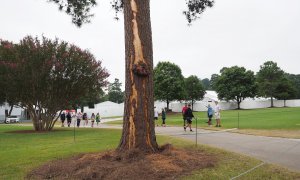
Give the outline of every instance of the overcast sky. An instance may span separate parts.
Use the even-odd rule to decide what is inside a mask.
[[[183,76],[196,75],[200,78],[210,78],[211,74],[218,73],[221,68],[237,65],[256,72],[265,61],[270,60],[277,62],[280,67],[287,73],[300,74],[300,0],[215,0],[215,7],[206,10],[198,21],[194,22],[192,26],[187,26],[187,22],[182,12],[186,7],[185,0],[151,0],[151,9],[154,55],[154,66],[160,61],[169,61],[181,66]],[[0,0],[0,38],[11,41],[17,42],[27,35],[38,36],[44,35],[49,38],[58,38],[75,44],[84,49],[89,49],[103,64],[111,74],[109,81],[119,78],[124,86],[125,78],[124,37],[123,18],[119,21],[113,20],[114,13],[109,4],[110,0],[97,1],[98,5],[93,11],[95,15],[90,24],[85,24],[80,29],[71,23],[71,17],[59,11],[57,5],[41,0]]]

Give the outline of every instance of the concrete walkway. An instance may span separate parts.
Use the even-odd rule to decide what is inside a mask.
[[[212,131],[208,130],[198,129],[197,136],[198,144],[203,144],[246,155],[256,158],[268,163],[276,164],[294,171],[300,172],[300,139],[291,139],[285,138],[267,137],[261,136],[247,135],[235,133],[231,133],[230,130],[216,131]],[[196,142],[196,135],[195,128],[193,128],[193,132],[185,131],[180,127],[156,127],[155,130],[157,135],[164,135],[182,138]],[[116,128],[120,129],[123,128],[119,125],[113,126],[111,125],[101,124],[101,128]]]
[[[240,134],[236,133],[232,133],[228,131],[213,131],[198,129],[197,138],[199,144],[204,144],[219,148],[238,153],[254,157],[268,163],[277,164],[284,167],[294,171],[300,172],[300,139],[292,139],[284,138],[268,137],[249,135]],[[156,127],[156,134],[166,135],[183,138],[193,141],[197,140],[196,139],[196,134],[193,128],[194,132],[184,132],[183,128],[177,127]]]

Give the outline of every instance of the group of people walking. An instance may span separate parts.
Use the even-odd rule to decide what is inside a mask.
[[[208,120],[207,122],[210,127],[212,126],[212,119],[215,114],[216,124],[215,128],[216,127],[221,127],[221,119],[220,117],[221,109],[217,101],[215,101],[216,106],[215,107],[215,111],[208,103],[207,109],[208,107],[207,114]],[[182,109],[183,121],[184,122],[183,124],[184,130],[185,132],[188,127],[192,133],[193,129],[191,128],[192,120],[194,117],[193,113],[192,112],[191,105],[186,103],[185,102],[185,106]]]
[[[60,118],[62,123],[62,127],[64,127],[64,123],[67,118],[67,124],[69,128],[70,126],[72,121],[72,117],[76,117],[77,126],[79,129],[81,122],[82,119],[84,122],[83,126],[88,126],[88,122],[89,122],[88,118],[87,113],[85,113],[79,112],[72,116],[70,112],[65,113],[64,111],[62,114],[61,112]],[[185,132],[188,127],[191,132],[192,132],[192,120],[194,117],[193,112],[191,108],[191,104],[189,104],[185,103],[185,105],[182,109],[183,123],[184,130]],[[216,127],[221,127],[221,123],[220,116],[221,109],[216,100],[215,103],[216,105],[214,110],[209,104],[207,107],[208,108],[207,112],[208,120],[207,122],[209,126],[212,126],[212,119],[215,114],[216,123]],[[98,113],[95,115],[93,112],[90,118],[91,122],[91,127],[94,127],[95,120],[98,126],[101,120],[100,114]],[[166,128],[166,111],[163,107],[161,113],[162,118],[162,122],[161,126]],[[154,118],[156,126],[159,126],[158,121],[158,119],[159,113],[155,106],[154,108]]]
[[[182,109],[182,113],[184,122],[183,127],[184,125],[184,130],[185,132],[188,127],[192,133],[192,131],[193,131],[191,126],[192,122],[192,118],[194,118],[194,116],[192,112],[191,106],[189,103],[188,106],[186,102],[185,105]]]
[[[215,116],[216,122],[216,126],[214,127],[221,127],[221,119],[220,117],[221,109],[217,101],[215,101],[215,108],[213,109],[210,104],[208,104],[207,109],[207,114],[208,120],[207,122],[210,127],[212,126],[212,120],[213,116]],[[192,132],[192,120],[194,117],[193,112],[191,108],[191,104],[184,103],[186,104],[185,105],[182,109],[183,123],[184,130],[185,132],[187,128],[188,129]],[[162,120],[162,124],[161,125],[162,127],[166,127],[166,111],[163,107],[161,113]],[[158,126],[159,126],[158,121],[159,113],[155,106],[154,108],[154,115],[155,125]]]
[[[67,118],[67,123],[68,127],[70,127],[72,120],[72,116],[70,112],[69,111],[66,115],[65,112],[63,112],[60,116],[60,118],[62,123],[61,127],[64,127],[64,123]]]
[[[72,120],[73,117],[76,117],[76,123],[78,128],[80,127],[81,121],[82,119],[84,122],[83,126],[88,126],[88,123],[89,121],[87,113],[78,112],[74,115],[72,116],[70,112],[67,113],[67,116],[65,112],[62,112],[60,116],[61,121],[62,125],[62,127],[64,127],[64,123],[66,118],[67,118],[67,123],[69,128],[70,127]],[[91,127],[94,127],[95,120],[98,126],[101,120],[101,117],[99,113],[98,112],[96,116],[93,112],[90,118],[91,122]]]
[[[207,109],[208,122],[207,122],[210,127],[212,126],[212,118],[214,114],[215,116],[216,122],[216,126],[214,127],[221,127],[221,122],[220,115],[221,109],[217,101],[215,101],[216,107],[215,105],[215,110],[213,110],[213,108],[209,105],[207,106],[208,110]]]

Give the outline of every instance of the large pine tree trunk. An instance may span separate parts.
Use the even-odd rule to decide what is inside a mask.
[[[153,86],[153,61],[152,36],[150,18],[150,7],[149,0],[124,0],[124,11],[125,33],[125,47],[126,73],[125,90],[126,96],[125,100],[123,130],[121,139],[118,150],[122,151],[126,150],[137,149],[149,152],[156,152],[158,149],[154,128],[154,123],[153,119],[154,113]]]

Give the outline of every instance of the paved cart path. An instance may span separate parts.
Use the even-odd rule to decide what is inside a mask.
[[[277,164],[284,167],[294,171],[300,172],[300,139],[279,138],[275,137],[269,137],[249,135],[235,133],[231,133],[230,130],[218,131],[212,131],[208,130],[198,129],[197,140],[199,144],[204,144],[219,148],[238,153],[254,157],[268,163]],[[156,134],[172,136],[182,138],[193,141],[196,141],[196,136],[195,127],[193,132],[184,132],[182,127],[155,127]],[[103,128],[121,128],[121,126],[112,126],[101,124]]]
[[[243,154],[251,156],[261,160],[268,163],[277,164],[285,167],[291,170],[300,172],[300,139],[291,139],[285,138],[269,137],[249,135],[234,133],[227,131],[213,131],[198,129],[198,133],[197,138],[199,144],[204,144]],[[157,134],[167,135],[177,137],[188,139],[194,141],[196,140],[196,132],[184,132],[183,128],[175,127],[169,127],[163,128],[158,126],[156,129]]]

